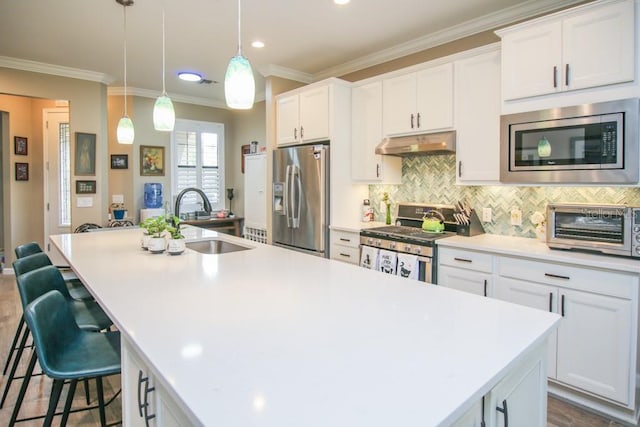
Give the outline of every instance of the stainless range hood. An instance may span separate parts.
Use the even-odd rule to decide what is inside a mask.
[[[381,143],[376,146],[375,153],[377,154],[403,156],[418,155],[450,154],[455,153],[455,149],[456,131],[449,131],[439,133],[425,134],[397,137],[392,137],[384,138]]]

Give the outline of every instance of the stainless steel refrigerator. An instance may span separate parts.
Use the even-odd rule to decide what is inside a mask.
[[[329,145],[319,144],[281,148],[274,151],[273,172],[273,245],[281,246],[322,257],[328,257],[329,247]]]

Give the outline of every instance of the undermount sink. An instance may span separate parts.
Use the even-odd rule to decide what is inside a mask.
[[[186,242],[186,247],[203,254],[220,254],[253,249],[252,247],[244,246],[236,244],[223,240],[213,238],[205,240],[190,242]]]

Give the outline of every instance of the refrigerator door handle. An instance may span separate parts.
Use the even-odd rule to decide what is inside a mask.
[[[297,202],[297,215],[295,209],[294,198],[292,198],[292,218],[293,228],[300,228],[300,219],[302,196],[301,198],[302,190],[302,186],[299,168],[297,166],[293,166],[292,179],[297,186],[296,196]]]
[[[287,222],[287,228],[291,228],[291,218],[289,212],[289,203],[288,199],[290,192],[290,177],[291,165],[287,165],[286,169],[285,178],[285,183],[283,196],[284,208],[286,218]]]

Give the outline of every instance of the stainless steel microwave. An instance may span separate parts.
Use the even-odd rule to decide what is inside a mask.
[[[501,181],[509,183],[586,184],[636,184],[639,180],[639,156],[638,131],[640,108],[639,98],[629,99],[501,116]]]
[[[640,207],[630,207],[625,205],[603,204],[579,204],[548,204],[547,209],[547,245],[552,248],[585,250],[636,258],[640,258]]]

